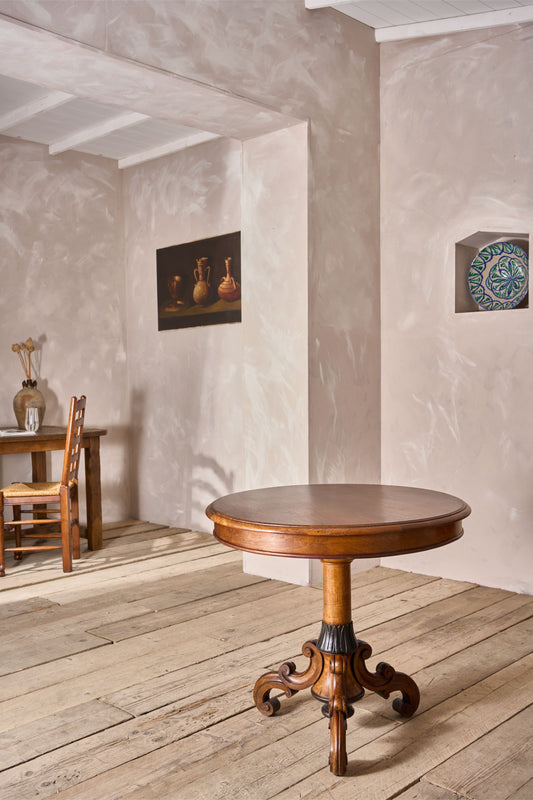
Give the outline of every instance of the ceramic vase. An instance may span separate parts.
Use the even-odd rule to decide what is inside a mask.
[[[236,300],[240,297],[241,291],[240,284],[236,282],[231,272],[232,266],[232,258],[230,257],[225,258],[226,274],[221,281],[218,288],[218,294],[220,298],[228,302]]]
[[[37,387],[37,382],[33,380],[24,380],[22,386],[22,388],[18,391],[13,400],[13,407],[18,427],[25,428],[26,407],[36,407],[39,411],[39,426],[42,426],[46,407],[45,400],[41,392]]]
[[[209,303],[210,287],[209,279],[210,277],[210,267],[207,262],[209,260],[205,257],[196,259],[197,267],[194,271],[194,277],[196,281],[193,291],[193,299],[195,303],[201,306],[205,306]]]

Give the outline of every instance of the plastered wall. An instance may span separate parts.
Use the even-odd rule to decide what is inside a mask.
[[[268,220],[268,195],[261,197],[261,188],[268,185],[270,195],[284,201],[284,218],[263,230],[249,217],[242,229],[248,279],[266,282],[275,274],[276,283],[266,294],[270,302],[277,297],[277,325],[272,350],[280,353],[266,406],[252,402],[257,371],[249,345],[245,351],[245,431],[253,431],[260,417],[270,419],[263,427],[259,450],[244,450],[237,422],[223,408],[231,391],[235,403],[242,344],[239,331],[183,332],[177,347],[170,336],[155,335],[149,309],[154,297],[150,282],[155,248],[211,234],[237,204],[218,205],[200,164],[189,186],[178,187],[172,169],[150,165],[125,175],[125,275],[128,375],[127,403],[131,405],[131,473],[134,511],[184,525],[200,525],[201,506],[223,490],[232,490],[244,473],[247,488],[277,482],[371,480],[379,479],[380,405],[378,223],[378,48],[369,29],[331,10],[309,12],[300,0],[175,2],[114,0],[83,4],[46,0],[28,5],[1,0],[0,12],[135,64],[143,64],[225,92],[227,98],[244,98],[282,115],[305,121],[306,165],[283,154],[283,138],[278,161],[270,143],[268,176],[261,165],[261,144],[249,144],[248,174],[256,179],[243,190],[248,202],[258,197]],[[306,191],[305,207],[290,208],[287,201],[295,194],[284,182],[293,165],[299,164],[297,185]],[[205,200],[203,225],[193,225],[190,202],[196,191]],[[299,399],[279,411],[283,374],[291,377],[286,397]],[[257,363],[269,363],[265,337],[258,344]],[[303,335],[293,336],[297,319],[303,323]],[[169,439],[167,415],[178,432]],[[222,363],[216,354],[223,342],[227,346]],[[149,496],[164,496],[165,503],[145,499]],[[165,115],[163,97],[156,113]],[[244,229],[254,232],[246,245]],[[294,447],[287,447],[287,429]],[[230,185],[222,168],[227,193]],[[229,200],[220,189],[220,201]]]
[[[205,529],[211,527],[204,513],[206,505],[219,495],[252,487],[308,480],[307,354],[307,128],[305,124],[245,142],[217,140],[124,172],[124,222],[127,332],[131,421],[132,467],[135,471],[133,512],[140,517]],[[242,231],[241,280],[243,303],[242,323],[157,332],[156,249],[237,230]]]
[[[234,141],[218,140],[124,171],[124,261],[128,363],[128,393],[131,412],[130,440],[133,495],[132,513],[141,518],[190,527],[207,528],[204,510],[213,497],[233,491],[242,486],[244,463],[242,400],[243,325],[238,323],[163,331],[157,331],[156,249],[241,230],[241,143]],[[243,292],[246,283],[243,270]]]
[[[284,302],[300,278],[301,258],[306,258],[307,357],[290,388],[293,393],[307,377],[308,397],[297,406],[294,451],[286,447],[286,417],[261,440],[274,454],[272,480],[306,473],[311,481],[379,481],[381,456],[383,482],[415,484],[459,494],[474,507],[462,541],[444,549],[384,562],[393,566],[526,591],[532,591],[531,428],[527,422],[533,394],[531,310],[454,314],[454,244],[477,230],[532,230],[531,114],[527,101],[532,66],[531,25],[381,46],[381,277],[378,268],[378,51],[370,31],[331,10],[308,12],[298,0],[273,0],[260,9],[241,0],[189,2],[16,2],[1,0],[1,12],[109,53],[188,77],[308,120],[308,234],[297,248],[302,226],[300,210],[287,264],[281,264],[287,226],[270,225],[276,275],[288,270]],[[277,182],[274,139],[265,141],[213,143],[131,170],[122,177],[103,161],[68,153],[55,158],[51,167],[43,147],[3,140],[3,195],[7,216],[1,327],[4,371],[1,406],[6,409],[22,376],[10,342],[44,332],[42,378],[49,402],[48,422],[61,422],[66,412],[57,399],[90,385],[89,423],[109,425],[110,434],[103,443],[104,515],[112,519],[130,512],[178,524],[201,524],[204,504],[217,494],[269,481],[260,459],[246,460],[246,434],[264,406],[249,402],[258,383],[257,362],[243,340],[244,324],[197,331],[155,333],[155,248],[245,225],[255,236],[244,243],[259,281],[269,270],[268,240],[241,205],[263,200],[262,187],[283,198],[283,161]],[[65,314],[72,303],[79,304],[75,335],[68,330]],[[67,341],[84,354],[83,364],[64,361]],[[261,341],[263,363],[271,365],[267,335]],[[246,172],[256,178],[245,189],[238,183]],[[241,381],[241,364],[249,376],[249,389]],[[308,427],[307,451],[301,434]]]
[[[309,479],[315,481],[379,480],[380,455],[379,256],[378,218],[379,214],[379,51],[371,30],[330,9],[309,12],[300,0],[270,0],[261,4],[232,0],[221,3],[204,0],[200,3],[111,2],[113,13],[107,28],[107,48],[120,55],[140,60],[251,99],[309,122],[309,180],[308,289],[309,319]]]
[[[311,480],[375,480],[379,479],[380,431],[378,151],[379,129],[379,51],[371,30],[330,9],[308,12],[301,0],[271,0],[257,3],[246,0],[164,2],[157,0],[68,3],[46,0],[29,4],[0,0],[0,11],[9,16],[84,43],[112,55],[173,73],[264,106],[309,122],[308,208],[309,400],[309,476]]]
[[[102,479],[106,520],[117,519],[130,513],[130,486],[125,385],[127,371],[124,326],[121,177],[115,167],[106,160],[69,152],[50,159],[46,146],[0,137],[1,210],[0,227],[2,236],[0,312],[0,344],[2,371],[0,386],[0,425],[16,425],[11,402],[25,375],[11,344],[32,337],[36,345],[35,362],[38,385],[47,400],[46,424],[67,424],[69,397],[85,393],[88,399],[87,425],[107,427],[109,434],[102,439]],[[0,460],[2,485],[12,479],[31,478],[30,456],[11,456]],[[48,455],[49,466],[60,470],[61,454]]]
[[[112,3],[113,14],[106,29],[107,48],[113,52],[246,97],[309,122],[307,132],[307,233],[302,236],[300,204],[292,212],[288,200],[294,195],[286,180],[292,172],[282,144],[278,163],[269,140],[268,173],[251,158],[262,146],[244,142],[246,202],[261,202],[262,224],[248,216],[243,221],[243,253],[249,282],[265,290],[265,303],[255,321],[255,335],[245,332],[245,408],[252,414],[244,417],[245,445],[244,460],[245,488],[283,483],[380,480],[380,387],[379,312],[378,49],[370,30],[332,11],[310,13],[299,0],[276,0],[268,3]],[[301,582],[318,579],[311,566],[300,561],[267,563],[254,556],[246,556],[246,567],[269,576],[282,576]],[[299,318],[307,328],[307,344],[292,329]],[[254,387],[260,363],[270,369],[255,386],[267,391],[261,397]],[[268,306],[275,299],[274,314],[268,319]],[[291,163],[299,164],[300,150]]]
[[[243,260],[248,264],[247,297],[243,310],[244,344],[243,374],[244,470],[243,489],[277,485],[307,483],[309,479],[309,428],[308,305],[309,301],[307,200],[308,180],[307,124],[302,125],[244,142],[243,151]],[[304,559],[283,559],[244,553],[244,569],[252,573],[306,584],[310,581],[312,563]]]
[[[382,178],[382,373],[383,377],[382,482],[413,484],[451,492],[465,499],[473,508],[461,541],[443,549],[383,561],[392,566],[521,591],[532,592],[533,534],[533,428],[530,423],[533,400],[533,309],[455,314],[455,243],[477,231],[533,232],[533,163],[531,142],[532,110],[528,101],[533,70],[532,26],[524,25],[381,46]]]

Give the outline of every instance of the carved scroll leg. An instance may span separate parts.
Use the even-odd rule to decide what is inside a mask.
[[[288,698],[300,691],[313,685],[321,673],[323,665],[323,656],[316,646],[316,642],[308,641],[302,646],[302,653],[310,659],[310,663],[305,671],[300,673],[296,672],[296,667],[293,661],[284,662],[277,671],[267,672],[256,681],[253,694],[255,704],[259,711],[267,716],[271,716],[279,710],[280,703],[278,698],[270,698],[270,692],[275,689],[283,690]]]
[[[330,662],[332,695],[329,700],[330,734],[330,769],[333,774],[340,776],[345,773],[347,765],[346,740],[347,718],[347,709],[345,683],[345,678],[350,656],[342,654],[335,654]]]
[[[395,671],[393,667],[385,662],[381,662],[377,665],[376,672],[386,678],[392,674],[388,687],[387,691],[381,690],[379,694],[387,699],[391,691],[401,690],[402,697],[393,699],[392,708],[403,717],[410,717],[414,714],[418,707],[420,699],[420,693],[417,685],[411,677],[403,673]]]
[[[397,697],[393,702],[393,707],[401,716],[408,717],[412,716],[418,707],[420,698],[419,690],[413,679],[404,673],[398,672],[389,664],[381,662],[377,665],[375,673],[370,673],[366,667],[365,660],[369,658],[372,652],[371,647],[365,642],[359,641],[359,645],[353,656],[353,671],[361,685],[375,692],[384,698],[388,698],[391,692],[400,691],[402,695],[401,699]]]

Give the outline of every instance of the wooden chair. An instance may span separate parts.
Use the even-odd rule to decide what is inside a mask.
[[[71,398],[61,481],[57,482],[23,483],[13,483],[0,491],[0,577],[5,576],[5,552],[13,552],[16,560],[22,558],[22,553],[30,551],[62,549],[63,572],[72,572],[72,558],[80,558],[79,506],[78,501],[78,475],[82,435],[87,397]],[[54,545],[22,544],[22,538],[41,539],[60,538],[62,543]],[[5,547],[5,537],[6,529],[13,529],[15,536],[15,547]],[[60,532],[37,532],[37,526],[57,524],[60,522]],[[4,509],[7,505],[13,507],[13,520],[4,521]],[[31,518],[22,519],[22,514],[34,514]],[[31,525],[32,529],[24,531],[23,526]],[[39,511],[32,507],[46,505]],[[25,509],[21,507],[29,505],[33,508]],[[49,505],[60,506],[57,508],[48,508]],[[59,517],[47,516],[59,513]]]

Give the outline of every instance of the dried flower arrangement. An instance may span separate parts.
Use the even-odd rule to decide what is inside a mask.
[[[35,387],[37,383],[35,380],[32,380],[31,371],[31,354],[35,351],[35,347],[31,337],[22,343],[14,343],[12,346],[12,351],[17,353],[22,364],[26,379],[23,383],[23,387]]]

